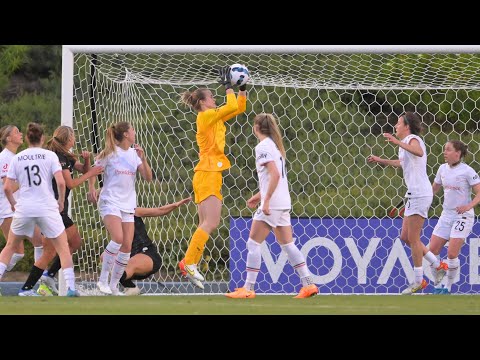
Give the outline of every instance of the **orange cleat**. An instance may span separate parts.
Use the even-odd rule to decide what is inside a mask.
[[[447,272],[448,268],[448,267],[447,263],[441,261],[439,266],[434,270],[436,270],[435,273],[434,286],[437,286],[443,279]]]
[[[313,284],[306,286],[301,288],[301,289],[298,295],[293,298],[306,298],[311,297],[317,295],[319,291],[316,285],[314,284]]]
[[[256,295],[254,291],[252,290],[249,291],[244,288],[236,288],[234,292],[228,293],[225,294],[225,296],[229,298],[240,299],[252,299],[256,297]]]
[[[182,259],[178,264],[178,266],[180,270],[182,275],[185,277],[187,276],[187,271],[185,269],[185,259]]]
[[[402,294],[407,295],[409,295],[420,291],[426,288],[428,284],[427,283],[425,279],[422,279],[422,281],[420,284],[416,284],[414,283],[409,285],[406,289],[402,291]]]

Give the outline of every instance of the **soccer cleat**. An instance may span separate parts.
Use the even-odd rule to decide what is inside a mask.
[[[306,298],[311,297],[317,295],[319,291],[316,285],[315,284],[311,284],[309,285],[301,288],[301,289],[298,295],[293,298]]]
[[[191,278],[187,276],[188,279],[192,284],[201,289],[204,290],[204,286],[202,282],[196,279],[192,278]]]
[[[54,295],[58,295],[58,290],[56,286],[55,279],[47,275],[42,275],[41,280],[40,278],[40,283],[46,286]]]
[[[178,266],[181,272],[181,273],[185,278],[187,275],[187,273],[185,269],[184,270],[185,264],[185,259],[182,259],[178,264]]]
[[[203,290],[204,288],[204,284],[203,286],[202,281],[204,281],[204,277],[198,272],[196,264],[190,265],[186,265],[185,263],[185,259],[182,259],[178,264],[180,270],[182,275],[188,279],[191,283]]]
[[[126,295],[117,288],[119,287],[113,287],[115,288],[110,288],[111,290],[112,295],[115,296],[124,296]]]
[[[80,293],[76,290],[71,290],[73,289],[68,288],[66,295],[68,297],[80,297]]]
[[[422,279],[422,282],[419,284],[413,283],[409,285],[406,289],[402,291],[402,294],[407,295],[409,295],[417,292],[427,287],[427,283],[425,279]]]
[[[49,287],[44,284],[40,284],[40,285],[37,290],[37,294],[41,295],[42,296],[53,296],[53,294]]]
[[[439,290],[438,294],[443,295],[449,295],[452,293],[446,288],[443,288],[439,289]]]
[[[98,281],[96,284],[97,287],[100,292],[106,295],[112,295],[112,291],[108,284],[106,284],[102,282]]]
[[[178,265],[181,271],[182,275],[186,276],[187,277],[192,277],[200,281],[204,281],[205,280],[203,276],[198,272],[196,264],[188,265],[185,264],[185,259],[181,260]]]
[[[448,269],[448,265],[444,262],[440,262],[440,264],[435,270],[435,277],[434,286],[437,286],[442,280],[446,274]]]
[[[125,288],[124,295],[127,296],[136,296],[141,294],[141,290],[136,286],[132,288]]]
[[[32,289],[29,290],[20,290],[18,294],[18,296],[41,296]]]
[[[226,293],[225,296],[229,298],[238,299],[252,299],[256,297],[256,295],[254,291],[252,290],[248,290],[242,287],[243,288],[235,288],[235,291],[230,293]]]

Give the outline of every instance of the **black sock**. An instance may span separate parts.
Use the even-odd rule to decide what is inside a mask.
[[[57,255],[54,259],[49,269],[48,270],[48,276],[49,276],[53,278],[57,274],[61,267],[61,264],[59,256]]]
[[[122,276],[119,281],[122,286],[126,288],[134,288],[135,286],[135,285],[132,281],[132,280],[126,278],[127,275],[125,271],[124,271],[122,275]]]
[[[24,285],[23,284],[22,290],[31,290],[35,285],[38,281],[42,275],[44,270],[39,268],[34,265],[33,266],[29,275]]]

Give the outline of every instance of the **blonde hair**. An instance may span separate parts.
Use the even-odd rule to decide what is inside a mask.
[[[103,151],[102,150],[98,156],[98,159],[102,159],[113,153],[116,153],[116,144],[121,142],[123,139],[123,134],[129,130],[131,126],[129,122],[118,122],[120,123],[113,124],[108,127],[107,132],[105,143],[105,147]]]
[[[260,133],[264,135],[268,136],[273,140],[283,157],[286,157],[286,152],[283,144],[282,137],[281,133],[276,120],[272,114],[262,113],[255,116],[254,121],[254,125],[257,125]]]
[[[65,156],[70,160],[78,161],[76,157],[66,146],[71,136],[73,136],[74,132],[72,128],[68,126],[60,126],[55,129],[53,136],[46,144],[46,149],[50,150],[58,154],[59,153]]]
[[[3,146],[4,148],[8,143],[7,138],[16,127],[17,126],[11,125],[7,125],[0,128],[0,150],[3,150]]]
[[[201,111],[201,106],[200,101],[206,99],[209,89],[205,88],[198,88],[192,92],[186,91],[180,94],[180,99],[182,103],[198,112]]]

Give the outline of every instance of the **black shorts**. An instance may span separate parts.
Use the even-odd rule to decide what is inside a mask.
[[[69,214],[64,213],[60,213],[60,214],[62,218],[63,223],[65,227],[65,229],[67,229],[72,226],[74,225],[74,223],[72,219],[67,215]]]
[[[147,247],[144,247],[141,252],[137,253],[138,254],[143,254],[148,256],[152,259],[153,263],[153,267],[151,271],[149,273],[141,275],[137,274],[131,277],[131,280],[142,280],[147,278],[156,273],[160,268],[162,261],[162,260],[155,245]]]

